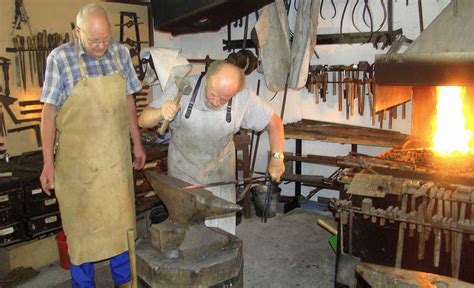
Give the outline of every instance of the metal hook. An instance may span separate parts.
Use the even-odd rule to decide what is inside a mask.
[[[343,22],[346,10],[349,3],[349,0],[346,0],[346,3],[345,3],[341,17],[340,26],[340,34],[342,38],[343,36],[342,30],[343,26]]]
[[[321,0],[320,7],[320,16],[323,20],[327,19],[323,16],[322,9],[323,11],[324,1],[325,0]],[[331,0],[331,5],[333,9],[333,13],[334,12],[332,17],[330,18],[333,19],[336,17],[336,8],[334,2],[334,0]]]
[[[386,21],[387,17],[387,10],[384,0],[380,0],[380,4],[381,3],[384,15],[384,17],[382,22],[379,27],[376,31],[376,32],[380,31],[383,27]]]
[[[333,9],[334,13],[332,17],[330,18],[333,19],[336,17],[336,11],[337,13],[336,8],[334,1],[335,0],[331,0],[331,2]]]
[[[355,4],[352,10],[352,22],[353,26],[358,32],[362,32],[357,26],[355,22],[355,16],[354,18],[356,8],[359,2],[359,0],[357,0],[355,3]]]

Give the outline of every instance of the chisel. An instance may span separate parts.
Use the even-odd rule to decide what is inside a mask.
[[[15,50],[16,50],[15,55],[15,66],[16,72],[15,70],[16,81],[16,85],[17,87],[21,87],[21,74],[19,58],[18,53],[19,55],[19,46],[17,37],[13,37],[12,39]]]

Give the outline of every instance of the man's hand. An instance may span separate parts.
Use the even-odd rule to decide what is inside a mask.
[[[54,189],[54,173],[55,173],[54,169],[54,165],[50,164],[51,165],[44,165],[43,168],[40,178],[40,180],[41,186],[44,192],[49,196],[51,195],[51,191],[50,190]]]
[[[146,155],[142,145],[134,145],[133,150],[134,159],[133,164],[134,169],[139,170],[143,169],[146,159]]]
[[[164,100],[163,105],[161,109],[161,114],[164,120],[172,121],[179,110],[180,109],[179,104],[175,104],[173,100],[171,100],[167,99],[169,100]]]
[[[273,181],[278,183],[280,182],[285,170],[285,167],[283,159],[275,158],[272,157],[268,165],[268,172],[272,180]]]

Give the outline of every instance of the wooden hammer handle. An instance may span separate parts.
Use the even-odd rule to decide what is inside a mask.
[[[160,135],[164,135],[169,125],[170,121],[165,119],[161,127],[160,128],[159,133]],[[179,104],[183,93],[182,91],[178,89],[177,93],[173,101],[174,101],[175,104]]]
[[[322,219],[318,219],[317,224],[323,228],[330,233],[334,235],[338,234],[337,233],[337,230],[333,227],[327,223],[323,220]]]

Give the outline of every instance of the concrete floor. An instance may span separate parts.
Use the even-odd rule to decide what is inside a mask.
[[[334,226],[334,221],[331,215],[313,210],[296,209],[286,214],[278,214],[264,223],[257,217],[242,220],[241,224],[237,227],[237,236],[243,240],[244,248],[244,287],[270,287],[274,288],[285,287],[334,287],[335,255],[328,243],[330,234],[318,226],[315,222],[320,218]],[[58,263],[44,268],[35,278],[17,287],[28,288],[54,287],[59,288],[71,287],[69,272],[60,268]],[[107,260],[103,262],[96,264],[96,287],[113,287]]]

